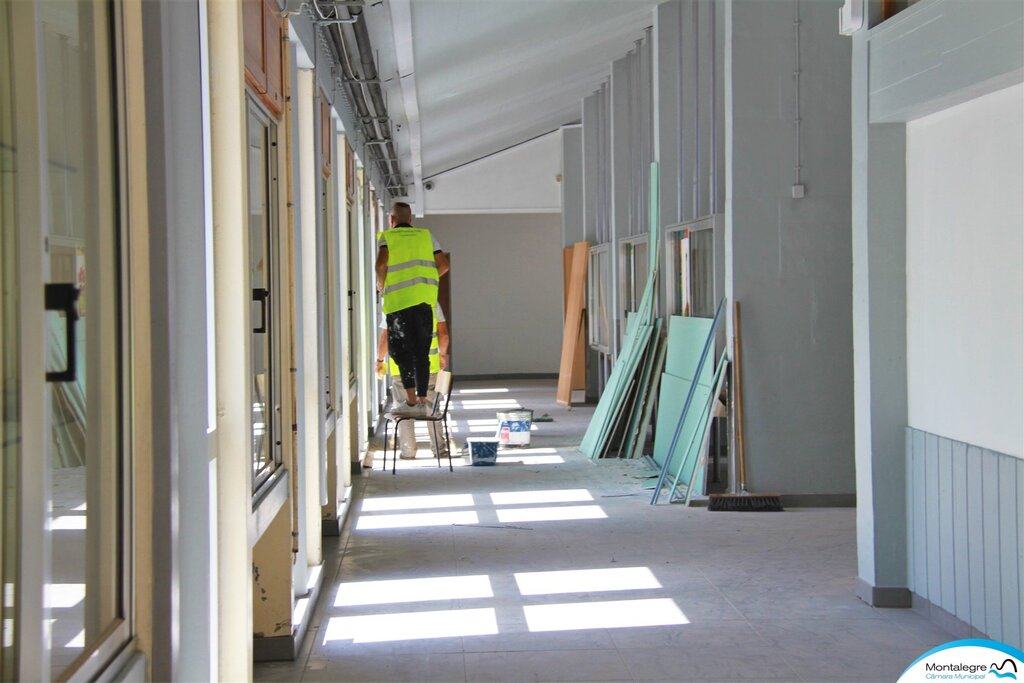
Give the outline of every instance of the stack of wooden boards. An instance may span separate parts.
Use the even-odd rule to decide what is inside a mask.
[[[584,318],[585,302],[584,298],[589,251],[589,242],[576,242],[572,247],[566,247],[563,252],[564,299],[563,303],[564,321],[562,349],[556,397],[556,401],[562,405],[571,406],[572,392],[577,389],[585,389],[585,333]]]

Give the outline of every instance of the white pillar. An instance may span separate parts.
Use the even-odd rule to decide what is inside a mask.
[[[306,535],[306,562],[312,567],[322,562],[320,487],[320,466],[319,381],[317,310],[317,261],[316,244],[317,208],[317,181],[319,169],[315,153],[315,132],[318,128],[314,102],[315,85],[313,70],[299,69],[297,78],[296,101],[299,136],[298,154],[299,158],[300,252],[299,288],[302,334],[300,370],[303,374],[302,392],[298,399],[304,403],[303,420],[300,429],[299,448],[303,451],[304,463],[301,474],[305,480],[300,484],[305,489],[304,528]]]
[[[251,407],[249,403],[250,314],[247,302],[251,299],[248,277],[247,198],[246,131],[242,22],[239,3],[211,2],[207,4],[209,48],[212,167],[212,196],[214,231],[214,262],[216,321],[217,442],[218,630],[219,679],[223,681],[244,681],[252,679],[252,587],[251,550],[247,531],[251,504]]]

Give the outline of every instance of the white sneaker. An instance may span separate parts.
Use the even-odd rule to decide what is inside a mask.
[[[406,403],[402,403],[397,405],[395,409],[392,412],[399,415],[413,417],[425,416],[430,414],[430,407],[425,404],[419,404],[411,405]]]

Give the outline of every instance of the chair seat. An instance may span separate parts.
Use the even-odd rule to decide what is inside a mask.
[[[401,420],[430,421],[434,422],[443,420],[446,416],[442,415],[416,415],[398,412],[387,411],[383,416],[387,420],[394,422]]]
[[[387,411],[383,415],[386,422],[395,424],[396,432],[401,422],[408,421],[434,423],[441,423],[444,427],[444,449],[448,457],[450,470],[453,471],[451,457],[450,436],[448,432],[447,414],[451,396],[452,378],[450,371],[442,371],[437,374],[434,400],[431,406],[432,412],[428,414],[409,413],[392,410]],[[384,470],[387,466],[387,425],[385,425],[385,443]],[[392,462],[392,475],[396,471],[395,466],[397,459],[397,437],[395,443],[395,456]],[[440,444],[436,444],[437,450],[438,465],[440,466],[441,453]]]

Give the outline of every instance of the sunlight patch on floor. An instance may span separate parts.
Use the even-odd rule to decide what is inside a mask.
[[[349,607],[354,606],[461,599],[490,598],[495,596],[488,575],[473,575],[471,576],[453,576],[350,582],[344,582],[340,584],[334,604],[335,607]]]
[[[356,526],[357,530],[389,529],[440,526],[447,526],[455,524],[479,524],[479,519],[476,511],[454,511],[448,512],[361,516]]]

